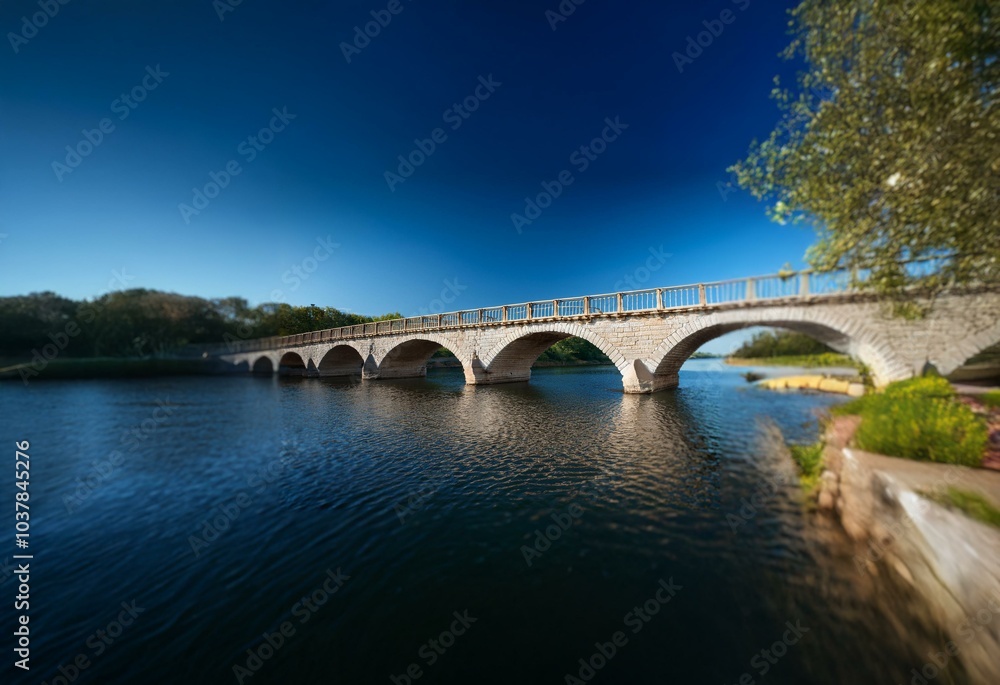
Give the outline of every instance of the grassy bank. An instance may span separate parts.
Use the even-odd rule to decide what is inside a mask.
[[[75,379],[142,377],[202,374],[212,373],[214,369],[212,363],[199,359],[129,358],[86,358],[84,359],[56,359],[49,361],[44,368],[38,369],[29,363],[24,363],[0,368],[0,380],[20,381],[25,380]]]
[[[976,493],[953,487],[948,487],[945,491],[925,492],[920,493],[949,508],[960,511],[971,518],[992,526],[1000,528],[1000,511],[984,497]]]
[[[977,467],[982,465],[988,442],[988,432],[986,422],[958,399],[949,381],[939,377],[922,377],[890,384],[883,392],[870,394],[832,409],[834,415],[858,415],[862,419],[854,439],[857,446],[866,451],[897,457]]]
[[[828,352],[803,355],[790,355],[754,358],[726,357],[726,364],[738,366],[780,366],[810,368],[821,368],[838,367],[851,368],[860,372],[864,370],[864,365],[846,355]]]

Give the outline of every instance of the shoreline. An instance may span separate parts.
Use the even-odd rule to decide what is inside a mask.
[[[986,469],[916,461],[866,452],[849,446],[860,421],[855,417],[835,417],[823,432],[823,467],[815,500],[820,513],[832,516],[860,548],[854,559],[858,572],[876,575],[885,569],[926,599],[926,604],[948,641],[942,641],[941,651],[960,660],[979,683],[996,682],[1000,650],[1000,530],[973,519],[932,499],[928,494],[956,484],[979,493],[1000,507],[1000,473]]]

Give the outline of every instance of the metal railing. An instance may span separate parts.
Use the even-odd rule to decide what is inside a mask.
[[[515,322],[620,316],[632,313],[704,308],[728,304],[805,298],[835,295],[862,290],[850,284],[864,279],[845,271],[819,272],[808,270],[707,283],[538,301],[375,322],[288,336],[229,342],[218,345],[214,351],[218,353],[236,353],[290,347],[334,340],[345,340],[401,333],[469,327],[500,326]]]

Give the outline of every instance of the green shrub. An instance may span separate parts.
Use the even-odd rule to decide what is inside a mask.
[[[945,379],[938,376],[924,376],[890,384],[880,393],[870,393],[837,406],[831,407],[830,411],[833,416],[864,415],[869,406],[875,404],[883,404],[888,401],[880,398],[931,398],[950,399],[955,397],[955,393],[950,383]]]
[[[988,438],[986,426],[968,407],[951,399],[905,395],[897,397],[887,394],[871,396],[861,413],[862,421],[855,437],[858,446],[865,450],[905,458],[971,466],[980,466]]]
[[[823,469],[823,462],[824,442],[819,442],[814,444],[804,445],[790,445],[789,449],[792,457],[799,469],[801,483],[807,491],[813,491],[819,483],[819,478]]]
[[[1000,391],[990,391],[982,394],[977,397],[978,400],[987,407],[996,408],[1000,407]]]
[[[948,381],[936,376],[925,376],[891,384],[881,393],[870,394],[832,409],[833,415],[859,415],[863,419],[854,440],[861,449],[898,457],[980,467],[988,439],[987,425],[968,407],[956,400],[954,390]]]
[[[890,384],[884,391],[884,395],[892,397],[954,398],[955,392],[949,381],[939,376],[923,376]]]

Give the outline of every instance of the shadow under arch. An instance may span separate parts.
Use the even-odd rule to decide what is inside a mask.
[[[616,348],[601,337],[593,333],[568,324],[555,323],[530,332],[509,335],[494,347],[475,368],[475,383],[483,384],[530,381],[532,365],[542,353],[557,342],[572,337],[580,338],[594,345],[614,362],[618,360],[616,367],[622,372],[623,357]]]
[[[322,377],[333,377],[360,376],[363,370],[364,358],[355,348],[349,345],[337,345],[332,348],[322,357],[317,368],[318,375]]]
[[[966,337],[945,348],[944,352],[933,363],[936,369],[953,380],[960,381],[992,380],[1000,377],[1000,321],[996,321],[990,328],[975,335]]]
[[[405,340],[394,347],[377,363],[371,355],[365,363],[365,377],[375,379],[415,378],[425,377],[427,373],[427,362],[434,353],[442,348],[448,348],[448,344],[442,340],[436,340],[431,336]],[[459,358],[464,368],[468,368],[465,360]]]
[[[298,353],[292,352],[286,352],[280,359],[278,371],[279,375],[286,376],[305,376],[307,368],[304,360]]]
[[[274,373],[273,361],[267,356],[261,356],[253,362],[250,371],[256,375],[270,375]]]

